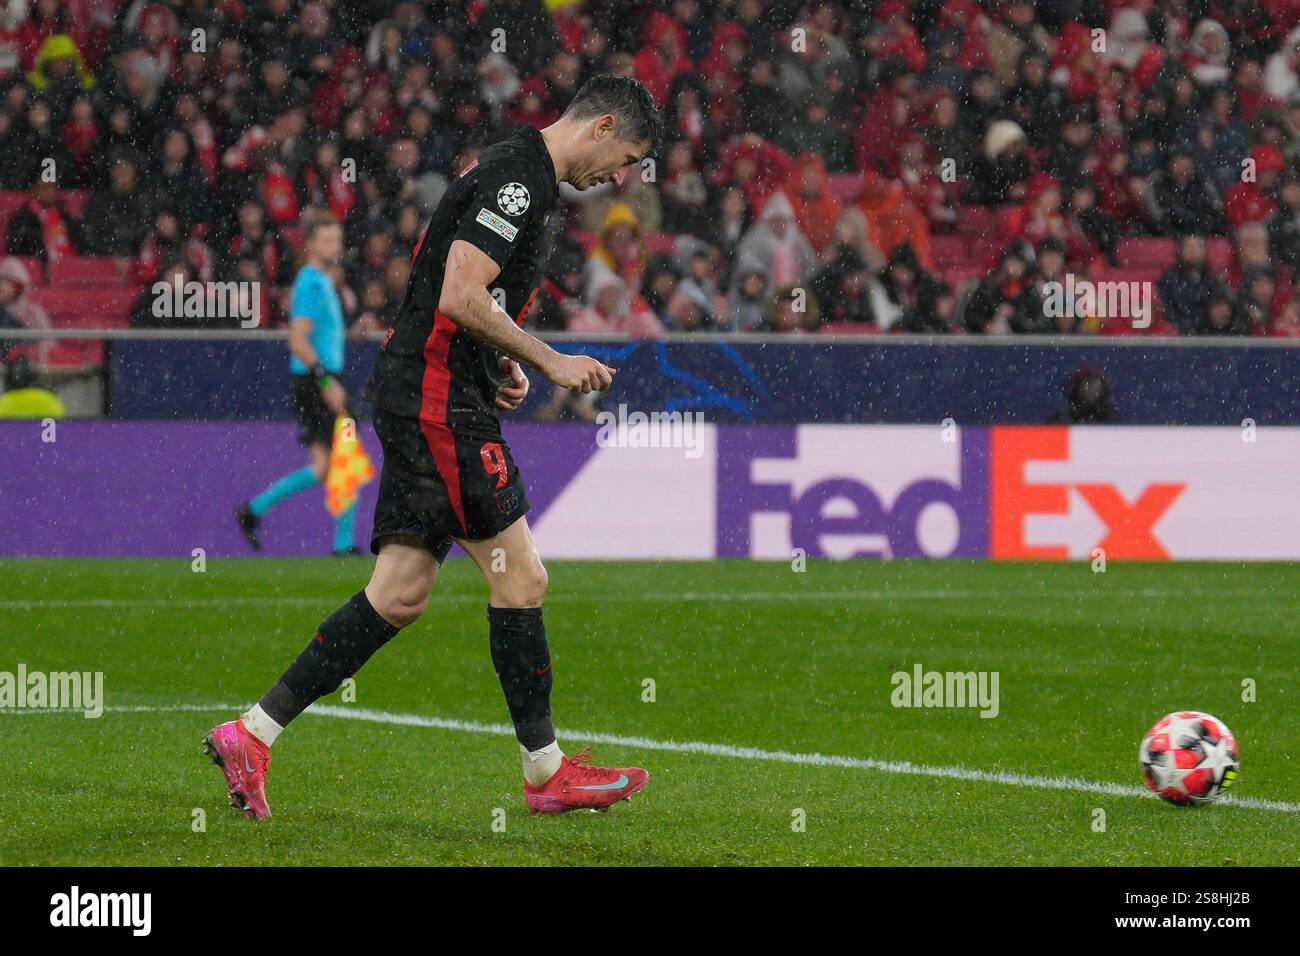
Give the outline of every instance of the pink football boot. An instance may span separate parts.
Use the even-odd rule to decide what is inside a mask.
[[[214,727],[203,740],[205,751],[214,763],[222,769],[228,783],[228,793],[231,805],[253,819],[267,819],[272,815],[265,795],[266,777],[270,761],[269,748],[246,729],[241,720],[234,720]]]
[[[648,772],[639,768],[603,768],[590,765],[590,748],[585,748],[576,754],[563,757],[560,769],[542,786],[532,786],[525,781],[525,799],[532,813],[562,813],[580,809],[604,811],[619,800],[630,800],[631,795],[643,789],[648,779]]]

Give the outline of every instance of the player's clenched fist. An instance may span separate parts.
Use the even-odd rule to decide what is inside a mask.
[[[503,384],[498,387],[495,400],[495,407],[502,411],[512,411],[520,406],[527,396],[529,387],[528,379],[518,364],[514,361],[506,358],[502,358],[500,365],[510,378],[509,384]]]
[[[577,393],[588,393],[592,391],[603,391],[609,388],[616,370],[589,356],[557,354],[546,373],[553,383]]]

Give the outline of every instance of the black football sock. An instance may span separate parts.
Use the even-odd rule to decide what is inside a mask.
[[[305,649],[259,703],[265,714],[283,728],[314,701],[337,690],[345,678],[354,675],[376,651],[395,636],[400,630],[382,618],[373,608],[363,590],[355,595],[321,625]]]
[[[489,606],[490,642],[492,660],[503,690],[519,743],[529,751],[538,751],[556,741],[550,713],[550,695],[553,681],[550,657],[541,608],[499,608]]]

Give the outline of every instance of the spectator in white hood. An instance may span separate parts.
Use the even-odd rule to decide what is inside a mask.
[[[1207,86],[1228,81],[1231,74],[1230,63],[1232,51],[1228,34],[1225,28],[1215,20],[1203,19],[1197,23],[1190,39],[1186,60],[1198,85]]]
[[[736,259],[754,259],[762,265],[767,273],[770,286],[776,288],[799,285],[805,282],[816,272],[818,263],[815,253],[809,241],[798,228],[791,203],[783,192],[776,192],[766,202],[757,222],[747,233],[737,249]]]
[[[1124,8],[1116,11],[1111,21],[1107,39],[1108,45],[1106,52],[1109,60],[1120,64],[1128,71],[1133,71],[1149,46],[1149,29],[1145,15],[1136,8]]]
[[[49,316],[41,306],[32,300],[29,294],[32,284],[31,276],[25,266],[17,258],[10,257],[0,260],[0,309],[20,326],[28,328],[48,328],[52,325]],[[36,356],[40,365],[44,364],[49,344],[47,339],[35,345],[30,343],[14,348],[10,354],[28,353]]]
[[[664,329],[654,312],[640,295],[630,294],[623,280],[602,263],[595,262],[590,265],[584,297],[585,305],[569,317],[566,326],[567,331],[579,333],[621,333],[633,338],[656,338],[663,335]]]
[[[1294,95],[1300,92],[1300,76],[1297,71],[1300,67],[1300,26],[1291,30],[1277,52],[1269,57],[1266,64],[1264,78],[1264,93],[1288,103]]]
[[[724,331],[752,332],[762,327],[767,318],[768,307],[772,297],[768,269],[754,256],[740,256],[733,270],[727,302],[727,310],[722,324]]]

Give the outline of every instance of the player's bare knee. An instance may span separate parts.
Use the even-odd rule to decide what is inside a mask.
[[[404,628],[412,624],[420,618],[427,608],[429,600],[428,595],[426,594],[421,597],[412,599],[400,600],[391,606],[392,618],[385,618],[399,627]]]
[[[548,588],[548,575],[543,565],[538,561],[527,569],[508,576],[493,586],[492,603],[497,606],[506,607],[541,607]]]
[[[417,621],[427,608],[429,597],[427,589],[423,591],[411,589],[377,588],[372,591],[369,586],[366,591],[367,597],[378,614],[395,627],[404,628]]]
[[[403,628],[415,622],[427,608],[434,575],[414,574],[397,576],[390,574],[381,574],[377,565],[376,572],[366,589],[366,594],[376,612],[387,621],[397,627]]]

